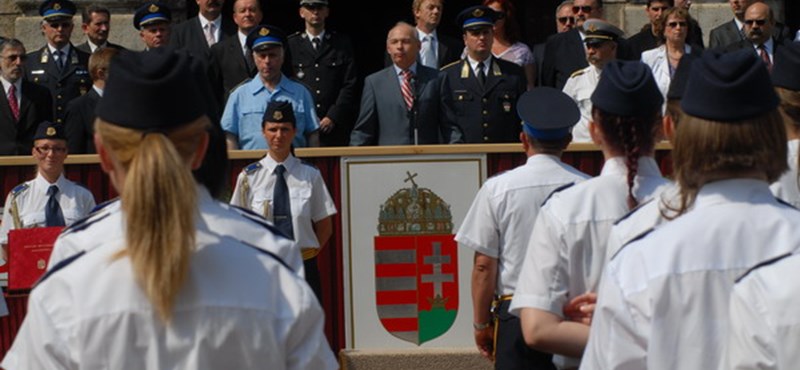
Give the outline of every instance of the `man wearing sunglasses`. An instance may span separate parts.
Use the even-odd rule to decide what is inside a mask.
[[[575,28],[569,31],[551,36],[546,43],[542,66],[542,85],[562,89],[566,81],[573,72],[588,66],[583,44],[584,34],[582,28],[584,22],[588,19],[602,18],[603,13],[602,0],[574,0],[571,8],[575,21]]]
[[[0,97],[0,155],[26,155],[30,152],[33,145],[33,138],[38,123],[45,120],[52,120],[52,99],[48,89],[25,80],[23,65],[26,59],[26,52],[22,43],[16,39],[8,39],[0,42],[0,79],[3,89],[3,93]]]
[[[709,41],[709,49],[720,48],[725,48],[730,45],[747,39],[744,20],[744,15],[747,8],[752,4],[762,2],[761,0],[728,0],[735,17],[730,21],[723,24],[711,30]],[[772,34],[775,38],[783,40],[791,37],[788,28],[780,23],[776,22],[772,29]]]
[[[25,63],[25,70],[28,81],[41,85],[49,89],[53,100],[54,122],[63,124],[67,104],[72,100],[86,93],[91,87],[92,82],[87,67],[89,54],[77,49],[71,44],[70,39],[74,25],[72,19],[76,11],[75,5],[69,0],[46,0],[39,8],[39,14],[43,17],[41,28],[47,44],[43,47],[28,54]]]
[[[64,134],[63,125],[45,121],[38,125],[34,138],[34,145],[31,153],[36,161],[37,171],[35,178],[13,188],[6,198],[4,211],[0,228],[0,241],[4,254],[8,241],[8,232],[12,229],[57,226],[68,226],[86,216],[95,206],[95,201],[90,191],[64,177],[64,162],[67,156],[67,144]]]
[[[569,31],[575,27],[575,18],[572,12],[573,0],[565,0],[559,4],[555,11],[556,29],[557,34],[563,33]],[[544,42],[533,45],[532,50],[536,64],[536,68],[537,78],[536,76],[537,85],[541,85],[542,81],[542,66],[546,44]]]
[[[745,39],[729,45],[725,48],[726,51],[751,50],[755,52],[764,62],[767,67],[770,71],[774,62],[775,50],[783,46],[783,39],[775,37],[773,33],[776,24],[773,12],[767,4],[762,2],[758,2],[751,5],[747,8],[743,18]]]

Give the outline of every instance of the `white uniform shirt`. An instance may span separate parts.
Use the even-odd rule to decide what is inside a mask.
[[[455,238],[460,245],[498,260],[498,279],[495,293],[499,295],[513,294],[528,242],[529,232],[539,212],[539,207],[553,190],[560,186],[585,180],[587,175],[560,161],[557,156],[538,154],[528,158],[526,164],[494,177],[488,179],[478,193]]]
[[[50,184],[43,176],[37,174],[36,178],[18,186],[7,196],[0,231],[0,244],[7,244],[8,231],[14,228],[14,222],[12,216],[12,200],[15,200],[23,228],[45,227],[45,208],[49,198],[47,191],[51,185],[57,185],[59,189],[57,197],[65,222],[67,226],[84,217],[95,207],[95,201],[91,192],[85,188],[65,178],[62,173],[54,184]]]
[[[613,223],[629,211],[627,204],[627,170],[622,157],[614,157],[606,162],[599,176],[553,194],[542,208],[533,228],[514,297],[509,310],[512,314],[519,315],[521,308],[532,307],[563,317],[562,308],[571,298],[596,289],[605,263],[605,249],[608,233]],[[641,203],[655,196],[668,181],[662,177],[656,162],[652,157],[641,157],[639,161],[638,173],[634,183],[634,195]],[[554,363],[560,367],[574,367],[575,363],[562,356],[554,356]]]
[[[314,167],[303,163],[291,154],[283,163],[286,170],[286,182],[289,190],[293,229],[296,243],[301,248],[319,248],[319,243],[313,228],[313,223],[333,215],[337,212],[335,206],[318,169]],[[239,174],[231,200],[231,204],[250,209],[272,221],[273,197],[273,191],[276,177],[274,171],[278,163],[267,154],[265,157],[255,164],[249,166]],[[250,191],[245,191],[242,185],[246,177]]]
[[[679,205],[679,189],[676,185],[671,183],[663,188],[659,195],[639,205],[638,207],[625,216],[614,223],[609,232],[606,249],[606,263],[627,243],[661,224],[670,221],[664,215],[673,217]]]
[[[303,263],[299,249],[292,241],[277,235],[269,231],[265,220],[257,215],[253,215],[212,198],[206,188],[198,185],[198,205],[202,224],[220,234],[225,235],[270,252],[276,255],[301,276],[304,276]],[[120,202],[117,200],[96,211],[85,219],[64,231],[55,245],[48,264],[49,268],[66,259],[82,251],[88,251],[102,245],[108,237],[118,237],[124,228],[124,224]]]
[[[572,74],[565,84],[562,91],[573,99],[577,104],[581,113],[581,117],[577,124],[572,128],[573,142],[592,142],[588,126],[589,121],[593,118],[591,116],[592,106],[591,97],[599,81],[602,70],[592,65],[591,65]]]
[[[729,332],[723,354],[721,369],[796,369],[800,363],[800,312],[797,308],[800,304],[800,255],[790,255],[773,262],[769,262],[751,271],[734,286],[729,305]]]
[[[751,179],[735,179],[709,183],[700,190],[692,210],[677,218],[662,225],[646,236],[625,246],[608,264],[600,287],[589,340],[583,358],[582,369],[716,369],[719,364],[727,331],[729,297],[735,279],[757,263],[793,250],[800,244],[800,234],[796,231],[800,222],[800,212],[777,201],[765,182]]]
[[[800,180],[798,180],[798,158],[800,146],[800,140],[795,139],[788,142],[788,148],[787,155],[789,170],[782,175],[779,180],[772,184],[770,188],[775,196],[796,207],[800,207]]]
[[[57,269],[33,290],[28,303],[28,313],[12,346],[1,366],[11,369],[337,369],[337,363],[323,333],[324,314],[310,288],[299,276],[262,251],[212,231],[206,223],[197,223],[196,252],[192,255],[186,283],[176,298],[171,324],[164,325],[135,280],[128,257],[112,258],[125,246],[124,231],[105,236],[100,245]],[[90,225],[89,230],[99,227]]]

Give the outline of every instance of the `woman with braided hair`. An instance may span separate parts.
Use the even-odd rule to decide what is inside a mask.
[[[580,322],[569,321],[572,312],[566,309],[570,300],[596,290],[605,262],[605,248],[608,232],[613,223],[640,203],[655,197],[667,182],[661,175],[657,164],[653,157],[656,135],[660,124],[663,99],[648,67],[640,62],[613,61],[606,66],[592,98],[593,108],[593,120],[588,127],[594,141],[601,149],[606,160],[600,176],[554,192],[542,207],[534,227],[510,310],[521,318],[523,333],[529,346],[566,357],[556,356],[553,361],[561,368],[573,368],[577,366],[589,333],[589,326]]]

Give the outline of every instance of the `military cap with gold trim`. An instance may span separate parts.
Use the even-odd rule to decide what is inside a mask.
[[[76,12],[76,6],[71,0],[49,0],[42,3],[39,8],[39,14],[47,21],[55,20],[61,18],[72,18]]]
[[[171,11],[167,5],[160,2],[151,2],[153,1],[145,3],[137,9],[134,15],[133,22],[134,27],[138,30],[149,24],[161,22],[171,22]]]
[[[282,30],[276,27],[267,25],[258,25],[248,35],[246,41],[246,46],[253,51],[257,51],[270,46],[279,46],[283,47],[285,45],[286,37]]]
[[[262,119],[262,129],[267,122],[272,123],[289,123],[294,127],[296,123],[293,107],[292,103],[287,101],[270,101]]]
[[[47,139],[51,139],[66,140],[63,124],[55,123],[48,121],[42,121],[38,126],[35,134],[33,140]]]
[[[601,43],[607,41],[613,41],[615,42],[624,35],[623,31],[617,27],[601,19],[587,19],[583,25],[583,29],[585,37],[584,42],[588,45]]]
[[[501,14],[486,6],[478,5],[480,6],[473,6],[463,10],[458,15],[456,19],[457,24],[463,29],[465,30],[473,28],[492,27],[494,25],[495,21],[501,18]]]

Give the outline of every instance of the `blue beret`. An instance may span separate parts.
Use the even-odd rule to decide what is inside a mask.
[[[69,0],[47,0],[40,5],[39,9],[39,13],[45,20],[49,20],[64,17],[70,18],[73,17],[77,10],[75,4]]]
[[[266,25],[258,25],[248,35],[246,39],[246,45],[250,50],[255,51],[268,46],[279,46],[283,47],[285,43],[285,34],[277,27]]]
[[[456,19],[458,26],[465,30],[471,28],[490,27],[494,25],[495,21],[501,17],[501,14],[488,7],[480,5],[482,6],[473,6],[463,10],[458,15]]]
[[[523,123],[523,128],[528,135],[534,138],[542,140],[555,140],[563,138],[571,132],[571,128],[580,120],[580,111],[574,100],[560,90],[549,87],[538,87],[524,93],[519,99],[517,105],[517,112]]]
[[[294,127],[296,124],[295,117],[292,103],[287,101],[270,101],[264,114],[262,120],[262,128],[267,122],[274,123],[289,123]]]
[[[48,121],[42,121],[37,127],[33,140],[48,139],[53,139],[66,140],[63,124],[55,123]]]
[[[122,51],[117,57],[113,58],[109,69],[113,71],[106,82],[103,98],[99,101],[96,111],[97,117],[120,126],[140,130],[164,130],[180,126],[192,122],[205,114],[204,98],[193,77],[190,57],[187,52],[178,52],[169,48],[159,48],[142,52]]]
[[[661,110],[664,99],[656,83],[649,67],[639,61],[627,61],[616,60],[606,63],[597,86],[591,97],[592,105],[607,113],[622,116],[645,116]]]
[[[709,120],[727,122],[744,120],[764,114],[776,108],[779,102],[764,63],[751,49],[725,53],[713,50],[704,52],[701,58],[694,61],[681,105],[684,112],[689,115]]]
[[[134,15],[133,22],[134,27],[138,30],[142,27],[152,23],[163,22],[171,22],[171,11],[167,5],[159,2],[151,2],[153,1],[145,3],[137,9]]]
[[[772,79],[774,86],[783,88],[794,91],[800,91],[800,42],[787,42],[776,49],[772,73]]]

